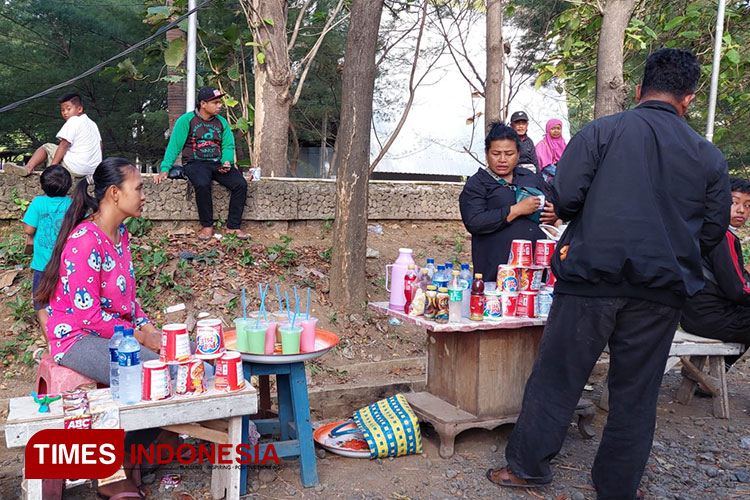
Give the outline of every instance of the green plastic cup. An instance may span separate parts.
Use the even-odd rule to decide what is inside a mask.
[[[249,347],[248,342],[247,330],[251,325],[254,326],[254,319],[251,323],[250,319],[239,318],[234,320],[235,327],[236,333],[236,347],[237,351],[244,352],[248,352]]]
[[[282,342],[282,354],[296,354],[300,353],[300,337],[302,330],[302,328],[298,326],[292,327],[289,325],[284,325],[279,328]]]
[[[267,327],[266,323],[262,322],[259,322],[257,328],[254,320],[246,326],[246,332],[248,340],[248,348],[247,352],[254,354],[264,354],[265,350],[265,343]]]

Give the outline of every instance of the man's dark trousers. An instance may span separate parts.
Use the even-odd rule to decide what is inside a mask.
[[[592,470],[592,476],[599,500],[633,500],[650,453],[655,425],[657,398],[665,365],[679,317],[679,309],[646,300],[623,297],[588,297],[556,293],[537,356],[525,389],[522,410],[505,451],[507,463],[514,474],[531,482],[546,483],[552,480],[549,462],[560,451],[578,400],[594,365],[608,342],[610,351],[609,384],[609,414]]]
[[[185,166],[185,173],[194,187],[197,207],[200,222],[203,227],[213,227],[213,209],[211,183],[214,180],[226,187],[230,192],[229,210],[227,224],[227,229],[240,229],[247,195],[247,183],[240,171],[233,167],[226,173],[222,174],[217,171],[222,167],[222,163],[210,161],[190,161]]]

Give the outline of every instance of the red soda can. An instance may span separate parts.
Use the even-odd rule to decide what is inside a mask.
[[[167,364],[157,360],[143,362],[143,373],[142,396],[142,400],[147,401],[152,401],[168,399],[172,396],[171,389],[171,383]]]
[[[512,240],[511,247],[508,259],[508,265],[519,267],[527,267],[532,265],[532,242],[529,240]]]
[[[548,267],[550,266],[556,243],[554,240],[544,239],[542,240],[537,240],[535,246],[534,261],[536,266]]]
[[[484,295],[472,294],[470,298],[470,320],[477,321],[483,321],[484,315],[485,303],[486,299]]]
[[[536,299],[539,292],[525,291],[519,294],[517,306],[517,316],[522,317],[534,318],[537,316],[536,311]]]
[[[517,308],[519,293],[517,292],[503,292],[501,296],[502,312],[502,317],[513,317],[517,315]]]
[[[191,356],[191,348],[186,324],[166,324],[162,329],[162,339],[160,353],[160,361],[166,363],[181,363],[189,360]]]
[[[228,351],[216,361],[215,389],[227,392],[236,391],[244,388],[245,384],[242,360],[240,352]]]

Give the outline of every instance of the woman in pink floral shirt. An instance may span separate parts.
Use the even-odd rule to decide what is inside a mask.
[[[50,260],[44,272],[36,298],[49,303],[47,331],[51,352],[56,362],[104,384],[109,385],[109,341],[117,324],[134,329],[137,340],[144,346],[141,350],[141,360],[159,359],[160,334],[144,314],[135,297],[136,283],[129,245],[129,236],[123,222],[127,217],[140,217],[145,199],[141,174],[129,161],[121,158],[106,158],[96,169],[92,177],[80,181],[74,191],[71,205],[66,214]],[[133,480],[129,479],[99,487],[99,493],[114,498],[143,497]],[[151,442],[159,433],[159,429],[127,433],[126,441]]]

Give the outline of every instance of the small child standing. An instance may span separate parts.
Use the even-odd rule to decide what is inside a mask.
[[[23,219],[23,227],[28,239],[33,238],[33,255],[31,266],[33,273],[33,282],[32,291],[34,298],[34,309],[37,313],[40,325],[45,332],[48,315],[46,310],[47,304],[39,304],[36,300],[36,290],[40,283],[43,272],[51,257],[63,218],[72,200],[66,196],[72,185],[72,179],[70,173],[60,165],[52,165],[44,170],[41,175],[41,186],[46,196],[38,196],[34,198],[27,209]]]
[[[46,143],[38,148],[25,166],[18,165],[14,163],[6,163],[2,166],[7,172],[22,176],[29,176],[38,165],[60,165],[69,171],[73,176],[82,177],[92,174],[102,160],[102,148],[100,132],[97,126],[84,112],[81,95],[69,92],[58,99],[62,116],[66,122],[57,134],[60,144]]]

